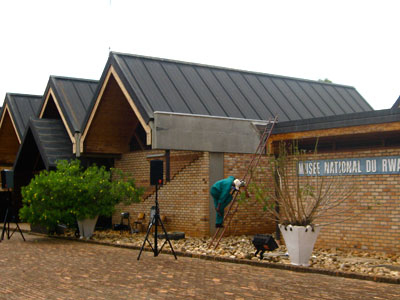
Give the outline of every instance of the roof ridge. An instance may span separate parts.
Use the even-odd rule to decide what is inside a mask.
[[[274,74],[257,71],[253,71],[233,68],[206,64],[192,62],[182,61],[174,59],[163,58],[134,54],[111,51],[109,55],[125,56],[158,61],[170,63],[181,64],[191,66],[210,68],[219,70],[230,71],[255,75],[259,75],[278,78],[290,80],[301,81],[315,83],[322,85],[334,86],[338,86],[355,89],[355,87],[343,84],[331,83],[316,80],[301,78]]]
[[[44,96],[40,95],[29,94],[21,93],[11,93],[7,92],[6,94],[6,98],[8,96],[13,96],[28,97],[42,98]]]
[[[99,80],[92,79],[78,78],[66,76],[50,75],[50,78],[53,79],[65,80],[78,81],[91,82],[95,83],[99,83]]]

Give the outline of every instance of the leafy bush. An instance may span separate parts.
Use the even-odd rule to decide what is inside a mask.
[[[43,171],[34,177],[28,186],[22,188],[23,206],[20,211],[20,218],[32,224],[38,224],[46,226],[50,230],[54,230],[58,224],[73,225],[76,220],[80,220],[97,216],[111,216],[115,209],[115,205],[121,202],[128,204],[134,202],[139,202],[144,191],[144,189],[135,186],[135,181],[118,169],[111,169],[111,171],[107,171],[104,166],[100,167],[93,165],[84,170],[79,160],[74,160],[70,162],[64,161],[59,162],[55,171]]]

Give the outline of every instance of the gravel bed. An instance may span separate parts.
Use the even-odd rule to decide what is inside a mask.
[[[400,278],[400,254],[388,254],[381,252],[369,252],[358,250],[347,251],[335,248],[329,249],[319,249],[315,248],[311,258],[309,267],[334,271],[342,271],[365,275],[395,278]],[[225,257],[233,259],[254,260],[266,263],[290,264],[290,262],[285,246],[281,246],[277,249],[273,251],[264,253],[264,259],[260,260],[259,256],[255,257],[255,248],[252,243],[252,236],[232,236],[230,237],[224,237],[216,249],[207,249],[212,238],[200,238],[188,237],[178,240],[170,240],[173,246],[175,251],[185,252],[196,255],[204,255],[221,257]],[[145,237],[144,233],[131,234],[125,231],[122,232],[118,231],[109,230],[105,231],[96,231],[91,239],[98,242],[111,243],[119,245],[123,245],[141,247]],[[73,232],[68,232],[65,236],[73,236]],[[165,245],[165,249],[169,249],[169,245]],[[153,236],[149,239],[153,243]]]

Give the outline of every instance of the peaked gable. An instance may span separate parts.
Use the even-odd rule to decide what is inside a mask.
[[[177,61],[111,52],[109,62],[114,68],[129,92],[137,102],[136,104],[146,122],[152,118],[155,111],[183,113],[249,119],[265,120],[278,114],[280,121],[290,121],[368,111],[374,110],[353,87],[281,76],[204,65]]]
[[[0,127],[1,131],[1,125],[5,115],[8,112],[14,126],[17,137],[20,143],[30,118],[38,115],[39,109],[42,102],[42,96],[21,94],[11,93],[7,93],[5,99],[1,116]]]
[[[91,102],[96,90],[98,83],[96,80],[92,80],[54,76],[50,76],[45,95],[45,100],[40,112],[39,118],[46,118],[47,109],[52,110],[51,116],[54,116],[54,107],[56,107],[59,116],[61,117],[71,139],[72,140],[75,132],[81,132],[86,115]]]

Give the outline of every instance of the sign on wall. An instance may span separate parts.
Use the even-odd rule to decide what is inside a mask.
[[[363,175],[386,174],[400,174],[400,156],[389,156],[385,157],[380,157],[358,158],[344,159],[322,160],[314,160],[299,162],[298,165],[298,170],[299,176],[327,176],[350,175]]]

